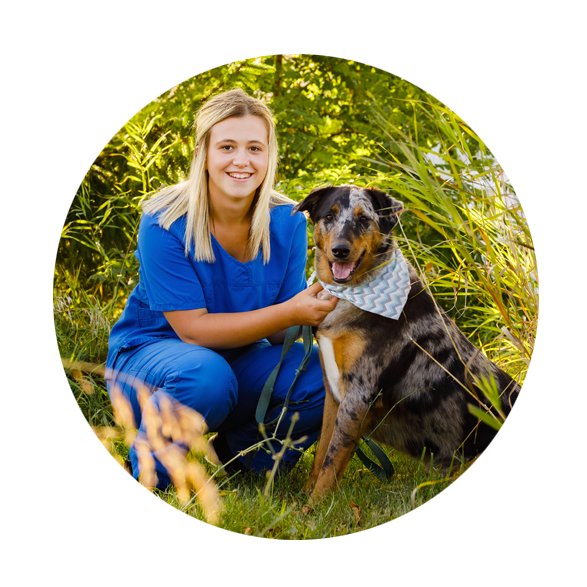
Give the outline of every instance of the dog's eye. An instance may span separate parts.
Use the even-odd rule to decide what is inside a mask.
[[[331,214],[327,214],[325,217],[326,220],[328,221],[332,221],[333,219],[333,215]]]
[[[368,218],[367,217],[363,215],[364,216],[359,217],[359,222],[364,223],[368,221]]]

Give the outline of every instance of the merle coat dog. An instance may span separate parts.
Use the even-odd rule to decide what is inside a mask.
[[[412,266],[408,263],[411,288],[398,321],[361,309],[342,298],[316,331],[326,390],[323,425],[313,467],[306,488],[315,499],[337,488],[361,437],[365,434],[416,459],[420,458],[425,448],[428,463],[432,454],[434,466],[449,466],[455,454],[469,460],[483,451],[495,436],[496,430],[482,422],[469,411],[469,404],[498,415],[478,385],[481,378],[495,382],[500,394],[503,415],[508,414],[519,392],[519,385],[475,348],[434,300]],[[307,211],[314,226],[316,272],[321,281],[328,284],[361,285],[376,276],[397,246],[390,234],[404,205],[378,189],[365,189],[346,185],[338,187],[329,186],[312,191],[292,212]]]

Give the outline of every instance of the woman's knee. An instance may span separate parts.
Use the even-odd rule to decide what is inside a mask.
[[[234,373],[226,361],[219,355],[215,353],[208,353],[204,360],[200,357],[194,359],[193,363],[184,361],[182,367],[169,375],[165,382],[164,391],[171,396],[178,402],[200,413],[205,419],[209,429],[213,429],[223,421],[236,405],[238,398],[238,384]]]
[[[110,396],[113,401],[122,398],[129,402],[134,416],[136,427],[140,425],[145,402],[154,394],[166,395],[204,416],[209,427],[217,421],[225,418],[235,406],[238,398],[238,384],[232,369],[223,357],[211,350],[173,340],[166,340],[149,345],[122,357],[123,361],[118,361],[108,385]]]

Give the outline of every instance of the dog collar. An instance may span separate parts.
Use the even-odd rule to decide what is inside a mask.
[[[391,258],[384,266],[383,271],[371,281],[358,286],[349,286],[324,283],[318,279],[324,289],[334,296],[349,301],[360,309],[374,313],[396,320],[400,317],[410,290],[410,281],[408,268],[404,257],[400,250],[396,249],[393,253]]]

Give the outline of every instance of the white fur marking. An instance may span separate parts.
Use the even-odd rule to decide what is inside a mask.
[[[320,349],[324,366],[330,389],[336,401],[340,404],[341,399],[338,386],[339,382],[339,370],[335,358],[332,340],[325,336],[318,333],[317,339]]]

